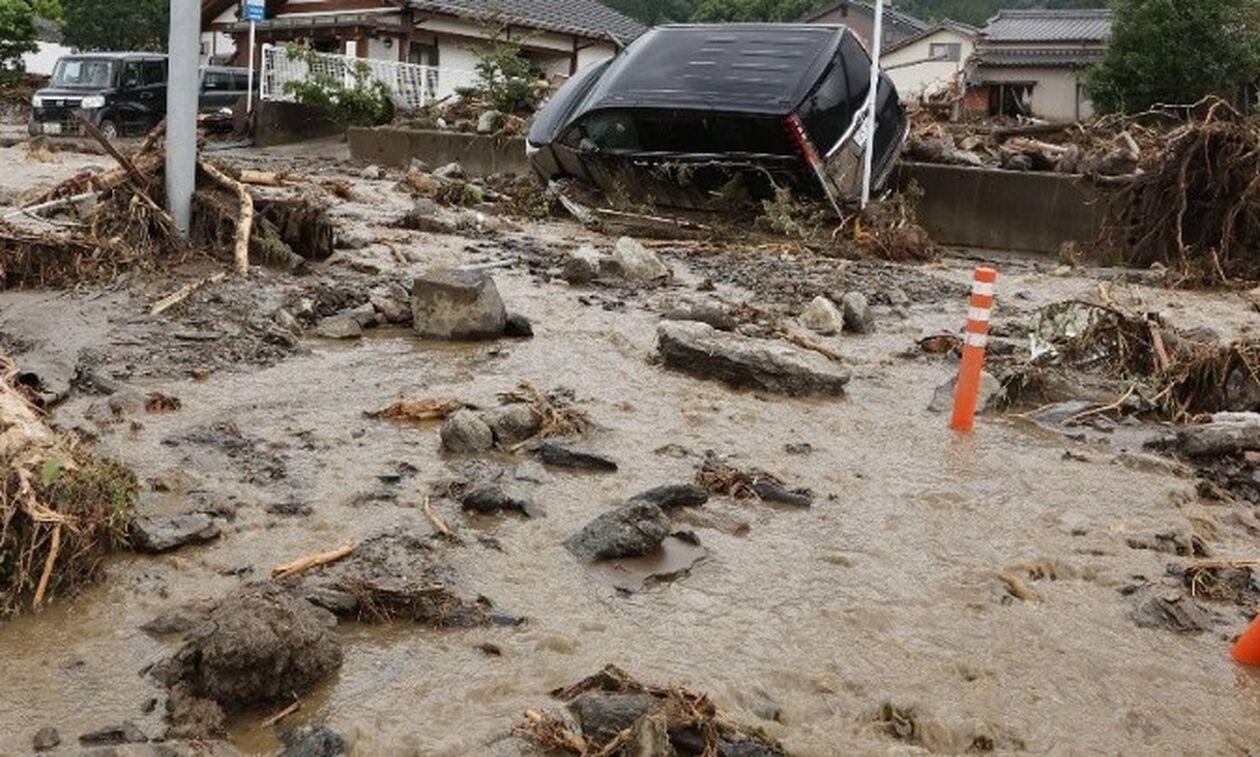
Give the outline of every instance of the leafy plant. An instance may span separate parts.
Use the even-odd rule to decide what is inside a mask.
[[[165,0],[63,0],[62,5],[65,11],[64,42],[67,46],[87,51],[166,51],[169,31],[169,3]]]
[[[37,49],[36,38],[35,15],[28,0],[0,0],[0,84],[9,84],[16,80],[24,70],[22,56]]]
[[[394,110],[388,87],[382,82],[373,78],[370,67],[359,60],[348,65],[343,75],[328,72],[319,65],[319,53],[304,45],[290,44],[285,49],[290,59],[307,63],[310,71],[306,80],[285,82],[283,89],[300,103],[328,111],[336,120],[357,126],[373,126],[385,123],[392,119]]]
[[[536,109],[541,99],[541,94],[537,86],[538,80],[528,60],[522,57],[520,44],[508,38],[505,28],[494,32],[490,43],[477,53],[478,60],[475,66],[477,83],[466,92],[486,102],[493,108],[505,113],[529,116]]]

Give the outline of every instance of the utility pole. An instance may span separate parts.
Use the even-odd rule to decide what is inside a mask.
[[[187,235],[191,220],[191,204],[196,178],[197,123],[199,81],[200,3],[196,0],[171,0],[168,52],[167,112],[165,170],[167,202],[168,208],[176,227],[182,234]]]
[[[865,146],[863,184],[861,207],[865,210],[871,199],[874,144],[876,128],[876,117],[878,102],[878,87],[881,72],[880,59],[882,52],[882,38],[884,15],[884,0],[876,0],[874,21],[873,38],[871,46],[872,61],[870,73],[870,87],[868,95],[866,124],[865,125]]]

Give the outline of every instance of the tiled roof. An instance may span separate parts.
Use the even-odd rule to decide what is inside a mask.
[[[1083,68],[1100,62],[1106,53],[1100,49],[1077,49],[1017,50],[988,50],[976,54],[972,61],[982,70],[988,68]]]
[[[946,19],[919,33],[901,40],[894,42],[886,47],[883,52],[886,54],[902,48],[926,38],[941,31],[952,31],[962,36],[973,38],[979,36],[981,30],[964,23]]]
[[[408,5],[418,10],[481,20],[494,20],[537,29],[581,36],[592,39],[614,39],[623,45],[640,36],[646,29],[642,24],[594,0],[409,0]]]
[[[884,14],[885,22],[895,26],[910,34],[917,34],[929,28],[927,23],[908,14],[895,10],[886,4]],[[861,0],[833,0],[802,17],[799,21],[806,23],[814,22],[819,18],[835,11],[846,5],[862,7],[874,17],[874,7],[872,3]]]
[[[1112,14],[1109,10],[1011,10],[1001,11],[990,19],[982,32],[989,42],[1105,42],[1110,35]]]

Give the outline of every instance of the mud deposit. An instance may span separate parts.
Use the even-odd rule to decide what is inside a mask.
[[[231,154],[228,161],[351,180],[354,197],[332,208],[342,230],[366,241],[298,275],[262,269],[197,290],[184,304],[150,318],[152,301],[223,266],[202,263],[168,276],[139,276],[74,291],[0,292],[0,345],[65,395],[50,410],[54,425],[95,435],[98,451],[130,464],[144,487],[138,514],[155,519],[203,512],[219,526],[218,538],[155,555],[122,553],[106,562],[107,578],[85,592],[1,624],[0,754],[27,753],[40,729],[54,726],[72,754],[80,735],[129,722],[150,740],[166,734],[166,688],[150,673],[157,663],[207,643],[195,623],[145,624],[270,581],[273,568],[300,557],[391,535],[420,540],[425,585],[448,585],[468,622],[432,622],[432,614],[343,612],[319,610],[303,643],[318,646],[324,662],[293,692],[281,681],[187,678],[197,695],[225,699],[226,738],[243,753],[277,753],[290,727],[331,728],[358,754],[531,754],[532,745],[512,732],[527,710],[562,712],[565,704],[548,695],[612,664],[645,682],[703,692],[734,721],[758,728],[793,755],[880,753],[895,749],[1060,753],[1247,753],[1260,743],[1260,678],[1230,661],[1227,648],[1257,608],[1250,575],[1187,576],[1196,537],[1214,558],[1253,558],[1260,526],[1250,504],[1201,497],[1194,477],[1152,458],[1141,446],[1158,429],[1135,425],[1061,433],[1013,413],[983,417],[974,436],[956,436],[927,404],[957,368],[946,356],[903,357],[921,338],[963,326],[971,258],[913,267],[823,260],[741,263],[751,252],[692,259],[682,247],[662,255],[674,275],[658,284],[570,286],[559,278],[565,256],[583,242],[607,252],[614,242],[565,223],[497,219],[444,234],[391,226],[413,206],[391,178],[366,181],[331,148],[324,160],[300,159],[290,150]],[[796,399],[729,387],[659,365],[655,336],[661,313],[695,303],[798,313],[815,294],[840,295],[863,291],[874,305],[875,333],[829,338],[851,376],[844,398]],[[535,336],[456,344],[418,339],[403,325],[377,324],[355,340],[318,338],[315,324],[431,267],[489,264],[507,310],[528,317]],[[438,420],[412,422],[375,416],[401,397],[452,397],[484,414],[522,381],[562,396],[595,424],[574,447],[615,461],[616,471],[556,467],[511,444],[475,456],[441,451]],[[671,523],[661,552],[591,565],[574,557],[564,542],[598,516],[653,488],[695,483],[710,449],[735,469],[768,473],[783,491],[809,490],[811,507],[719,494],[663,509]],[[1002,257],[996,329],[1056,300],[1090,296],[1106,281],[1111,297],[1226,336],[1245,333],[1256,316],[1243,295],[1174,293],[1117,282],[1111,272],[1054,273],[1054,264]],[[497,486],[535,508],[472,513],[459,502],[460,485]],[[301,575],[300,586],[338,589],[355,569],[354,557]],[[5,192],[20,195],[30,173],[14,172]],[[383,582],[392,563],[382,558],[368,575]],[[241,680],[251,683],[248,704],[232,693]],[[270,724],[294,700],[298,709]]]

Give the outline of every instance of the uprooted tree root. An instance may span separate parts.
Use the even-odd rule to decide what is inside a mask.
[[[27,602],[36,610],[52,595],[68,593],[97,577],[101,561],[110,550],[125,544],[138,486],[133,473],[118,463],[94,457],[75,443],[50,431],[31,405],[12,387],[13,366],[0,357],[0,617],[18,612]]]
[[[696,474],[696,483],[710,493],[722,496],[727,496],[737,500],[759,500],[763,499],[757,491],[757,485],[767,483],[783,487],[784,481],[775,475],[759,470],[745,470],[734,467],[715,456],[710,455],[705,458]]]
[[[1105,205],[1106,217],[1100,241],[1104,249],[1113,250],[1128,266],[1147,267],[1160,263],[1175,273],[1175,283],[1186,286],[1216,286],[1260,278],[1260,125],[1218,99],[1208,99],[1187,110],[1196,118],[1168,133],[1162,149],[1144,156],[1141,172],[1112,192]]]
[[[849,257],[884,260],[896,262],[931,262],[940,256],[940,248],[923,227],[918,224],[915,206],[922,195],[922,189],[913,184],[903,191],[871,204],[864,210],[847,219],[833,234],[833,241],[838,250]]]
[[[674,754],[716,757],[724,745],[756,744],[759,754],[785,754],[781,746],[758,729],[745,727],[729,719],[719,711],[706,694],[694,692],[680,686],[659,687],[643,684],[615,665],[608,665],[601,671],[573,685],[550,692],[555,699],[568,703],[589,692],[613,694],[645,694],[653,699],[652,705],[634,724],[613,735],[580,734],[571,729],[563,719],[548,713],[529,710],[514,731],[534,741],[545,750],[590,757],[637,754],[640,721],[649,721],[669,742]]]
[[[587,432],[593,425],[586,412],[569,404],[567,400],[558,393],[545,394],[528,382],[522,380],[516,388],[499,394],[500,399],[507,403],[518,403],[527,404],[540,421],[540,429],[536,436],[543,438],[581,434]]]

